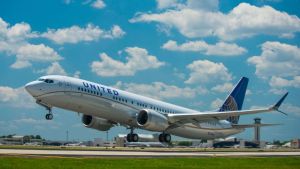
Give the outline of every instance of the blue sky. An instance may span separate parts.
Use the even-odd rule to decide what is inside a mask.
[[[212,110],[218,107],[236,82],[243,76],[250,77],[244,108],[254,108],[272,105],[286,91],[290,92],[281,109],[289,114],[288,117],[278,113],[242,116],[239,123],[252,123],[254,117],[261,117],[264,123],[282,123],[283,125],[265,128],[262,131],[264,140],[286,140],[300,137],[298,130],[300,126],[300,105],[299,101],[300,91],[300,20],[299,1],[295,0],[284,1],[280,0],[230,1],[206,0],[151,0],[147,1],[133,0],[97,0],[15,1],[0,1],[0,105],[1,109],[0,120],[0,135],[13,134],[39,134],[48,139],[65,139],[65,132],[69,131],[71,140],[87,140],[99,137],[105,138],[105,132],[100,132],[83,127],[80,116],[75,113],[59,109],[54,109],[54,121],[44,121],[45,110],[35,104],[33,99],[25,92],[23,86],[28,82],[48,74],[58,74],[72,76],[97,82],[144,95],[201,111]],[[109,131],[110,139],[118,133],[127,133],[126,128],[116,127]],[[250,129],[237,136],[248,139],[253,138],[253,131]]]

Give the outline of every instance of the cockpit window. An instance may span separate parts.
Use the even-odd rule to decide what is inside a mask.
[[[45,82],[48,83],[54,83],[54,81],[50,79],[45,79]]]
[[[48,83],[54,83],[54,80],[48,79],[39,78],[38,81],[42,81]]]

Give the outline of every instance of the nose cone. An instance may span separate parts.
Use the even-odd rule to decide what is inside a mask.
[[[28,83],[25,85],[25,90],[30,94],[33,96],[37,96],[41,93],[41,89],[39,87],[39,82],[35,81]]]

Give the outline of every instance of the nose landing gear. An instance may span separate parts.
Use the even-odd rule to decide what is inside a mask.
[[[45,116],[46,120],[52,120],[53,119],[52,108],[50,107],[45,108],[49,111],[48,112]]]
[[[39,100],[37,100],[36,103],[43,107],[45,107],[48,112],[45,116],[45,119],[48,120],[52,120],[53,118],[52,107],[50,107],[50,106],[43,103]]]

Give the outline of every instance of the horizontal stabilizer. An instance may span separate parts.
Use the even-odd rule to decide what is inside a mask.
[[[233,124],[232,127],[235,128],[241,129],[244,128],[253,128],[257,126],[260,127],[273,126],[278,125],[282,125],[280,124]]]

